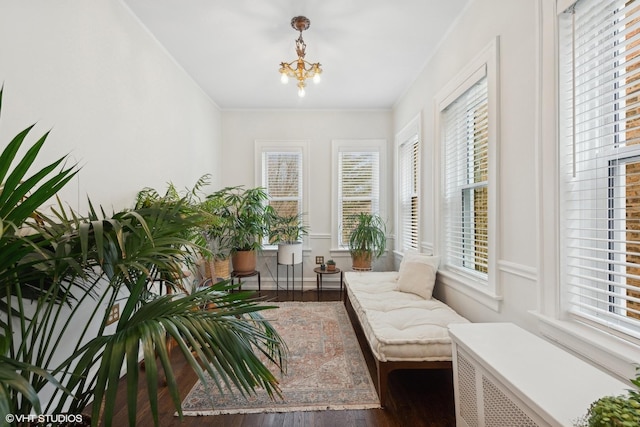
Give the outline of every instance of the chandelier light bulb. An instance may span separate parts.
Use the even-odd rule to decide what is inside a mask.
[[[299,87],[298,92],[298,96],[302,98],[303,97],[305,96],[305,91],[304,87]]]
[[[320,74],[318,73],[316,73],[313,78],[314,85],[315,84],[316,84],[320,83],[321,79]]]
[[[287,84],[289,80],[289,79],[286,73],[282,73],[281,76],[281,83],[283,84]]]

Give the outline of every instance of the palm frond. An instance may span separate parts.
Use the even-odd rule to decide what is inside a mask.
[[[36,413],[42,413],[40,401],[36,390],[27,378],[26,378],[18,372],[29,372],[41,378],[54,385],[64,392],[70,394],[68,390],[61,385],[56,378],[47,371],[36,366],[14,360],[5,356],[0,355],[0,419],[5,420],[6,415],[20,413],[12,398],[16,393],[20,395],[30,403]]]
[[[77,351],[83,355],[77,365],[99,360],[91,355],[101,355],[96,382],[86,395],[78,394],[72,410],[81,410],[92,397],[95,402],[104,402],[105,425],[111,425],[110,414],[114,412],[120,372],[124,362],[131,376],[126,383],[129,415],[134,421],[138,391],[137,369],[139,345],[145,356],[146,386],[153,414],[158,394],[157,381],[160,368],[164,372],[169,391],[177,411],[181,414],[180,399],[175,376],[167,349],[167,341],[173,339],[177,344],[177,348],[201,380],[207,384],[209,378],[213,379],[215,385],[226,393],[232,384],[244,395],[252,394],[258,387],[263,388],[271,395],[279,395],[277,379],[258,357],[256,350],[264,354],[282,370],[286,367],[286,345],[269,323],[258,312],[272,307],[261,305],[246,293],[234,293],[232,298],[228,294],[229,283],[221,283],[186,296],[164,295],[144,304],[128,317],[121,317],[115,334],[96,338]],[[67,386],[72,389],[80,384],[82,376],[77,372]],[[99,417],[100,405],[94,405],[92,417]],[[70,366],[74,361],[70,358],[60,369]],[[216,306],[212,311],[202,309],[211,305]]]

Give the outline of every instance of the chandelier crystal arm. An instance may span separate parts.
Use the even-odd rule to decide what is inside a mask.
[[[299,58],[305,58],[306,44],[303,39],[302,34],[302,32],[300,32],[300,36],[299,37],[296,41],[296,52]]]

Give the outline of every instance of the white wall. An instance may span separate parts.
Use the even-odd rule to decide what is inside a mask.
[[[223,185],[243,185],[250,187],[257,186],[254,167],[254,140],[310,140],[310,158],[309,208],[306,217],[309,224],[309,234],[303,261],[305,278],[310,282],[308,286],[315,286],[315,276],[313,272],[315,256],[324,256],[326,260],[333,257],[339,268],[351,269],[351,262],[348,252],[332,250],[331,243],[331,216],[332,202],[331,185],[336,175],[331,163],[331,141],[335,139],[383,139],[387,141],[387,171],[391,171],[393,139],[390,111],[265,110],[253,111],[241,110],[235,111],[229,110],[222,113],[223,145]],[[264,281],[270,277],[266,273],[271,270],[275,276],[275,263],[272,259],[267,266],[260,266]],[[391,173],[385,183],[387,194],[386,201],[387,205],[393,201]],[[389,219],[389,231],[393,233],[393,208],[385,206]],[[376,265],[376,269],[382,270],[391,268],[385,257]],[[393,249],[393,240],[387,248]],[[267,258],[271,255],[265,252]]]
[[[438,141],[434,96],[494,38],[499,37],[499,175],[495,189],[498,197],[496,271],[500,301],[494,306],[453,281],[439,280],[433,294],[473,322],[513,322],[561,346],[622,380],[633,378],[640,352],[634,342],[623,340],[575,321],[564,310],[559,276],[563,261],[559,253],[559,221],[558,192],[559,185],[557,116],[557,52],[556,13],[568,2],[557,0],[472,0],[443,39],[438,49],[407,93],[396,104],[393,111],[393,128],[396,133],[417,114],[422,112],[423,152],[423,237],[422,248],[441,248],[443,243],[438,241],[437,200],[440,189],[435,187],[435,172],[439,159],[434,158]]]
[[[539,0],[472,0],[443,40],[439,48],[411,88],[397,103],[393,111],[394,132],[397,132],[422,110],[423,154],[423,213],[422,217],[423,247],[437,247],[435,218],[438,189],[434,188],[434,149],[438,139],[435,128],[435,95],[495,37],[499,35],[500,110],[499,181],[496,187],[499,194],[498,225],[498,279],[503,299],[498,312],[451,288],[440,284],[436,287],[436,295],[472,321],[511,321],[533,331],[537,324],[529,311],[537,308],[538,287],[537,254],[539,230],[537,217],[536,132],[539,63],[538,58]]]
[[[88,194],[94,203],[104,205],[107,211],[131,206],[137,191],[146,186],[164,189],[170,180],[180,187],[192,186],[200,175],[212,172],[216,184],[220,181],[220,153],[221,139],[220,110],[174,61],[120,0],[61,0],[53,2],[42,0],[13,1],[0,0],[0,82],[4,83],[4,102],[0,127],[0,146],[4,147],[12,136],[34,122],[38,122],[34,135],[41,135],[45,130],[53,129],[40,165],[67,154],[83,167],[78,179],[66,187],[61,194],[64,201],[84,213]]]
[[[86,195],[90,196],[94,204],[102,204],[108,214],[113,209],[132,207],[137,192],[146,186],[164,189],[168,180],[180,187],[191,187],[202,174],[212,173],[214,186],[221,182],[221,111],[186,74],[119,0],[30,0],[24,1],[0,0],[0,80],[4,85],[3,110],[0,119],[0,149],[4,149],[12,137],[37,120],[31,143],[48,129],[53,129],[37,166],[42,166],[68,153],[71,160],[83,166],[79,177],[61,191],[61,199],[82,213],[86,213]],[[62,343],[60,349],[72,349]],[[42,400],[47,401],[47,393],[43,393]]]

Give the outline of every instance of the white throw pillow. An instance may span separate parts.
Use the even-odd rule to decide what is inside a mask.
[[[402,292],[406,292],[415,294],[425,299],[431,299],[440,258],[437,256],[430,256],[418,253],[406,253],[400,265],[398,279],[398,290]]]

